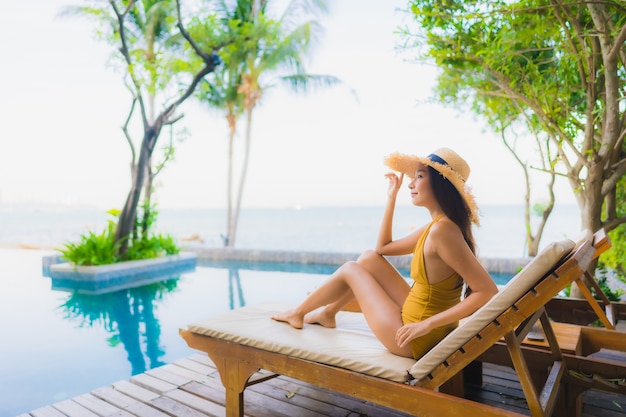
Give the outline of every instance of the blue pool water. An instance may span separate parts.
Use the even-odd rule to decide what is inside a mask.
[[[134,374],[193,354],[178,334],[178,329],[205,317],[245,305],[271,301],[294,303],[324,281],[333,270],[333,266],[253,263],[227,263],[211,264],[199,260],[196,270],[171,279],[136,288],[98,295],[82,295],[53,287],[51,279],[42,275],[42,258],[54,252],[11,249],[2,249],[0,253],[0,267],[2,286],[0,293],[0,332],[2,339],[0,346],[0,417],[9,417],[85,393],[120,380],[127,380]],[[502,285],[509,277],[495,276],[496,281]]]

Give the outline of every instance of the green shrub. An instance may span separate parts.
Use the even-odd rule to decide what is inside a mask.
[[[128,247],[127,258],[129,260],[146,259],[155,258],[168,255],[178,254],[180,250],[171,236],[167,235],[166,236],[159,234],[143,239],[131,241],[132,244]]]
[[[607,274],[608,274],[608,270],[606,265],[601,262],[599,262],[595,272],[596,272],[596,277],[594,278],[597,282],[599,286],[602,291],[610,301],[615,301],[619,302],[624,294],[624,291],[621,289],[612,289],[609,285]],[[571,286],[564,289],[564,296],[569,297],[571,293]],[[600,299],[600,296],[596,293],[595,288],[592,287],[591,290],[592,294],[596,299]]]
[[[153,207],[143,203],[141,215],[138,214],[135,224],[137,225],[136,230],[131,235],[126,253],[122,258],[118,253],[122,241],[115,242],[115,233],[120,211],[113,209],[106,212],[115,218],[108,221],[107,226],[99,235],[91,231],[81,236],[79,243],[67,243],[60,251],[64,258],[75,265],[99,265],[110,264],[128,260],[136,260],[156,258],[168,255],[178,254],[180,250],[174,238],[170,235],[152,234],[150,230],[154,224],[158,213]]]
[[[607,275],[608,271],[606,265],[600,262],[598,265],[596,272],[597,272],[597,282],[601,289],[610,301],[620,301],[624,293],[623,289],[614,289],[610,288]],[[592,288],[594,297],[599,299],[599,296],[595,293],[595,289]],[[615,273],[618,271],[614,271]]]

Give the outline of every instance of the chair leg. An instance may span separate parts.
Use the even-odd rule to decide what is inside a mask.
[[[610,302],[599,286],[591,276],[586,272],[584,277],[578,277],[575,281],[584,297],[586,298],[590,306],[607,329],[613,330],[616,328],[607,315],[603,307],[610,304]],[[584,278],[593,287],[603,300],[602,299],[603,306],[600,306],[600,303],[593,296],[589,288],[585,283]]]
[[[217,368],[223,384],[225,388],[226,410],[226,417],[244,417],[244,391],[251,376],[259,370],[259,366],[254,366],[247,362],[240,360],[233,356],[222,356],[214,353],[209,355]]]
[[[531,416],[536,417],[545,417],[540,396],[534,383],[531,377],[532,374],[524,358],[519,341],[516,334],[512,331],[505,334],[505,340],[515,369],[518,375],[529,409]]]

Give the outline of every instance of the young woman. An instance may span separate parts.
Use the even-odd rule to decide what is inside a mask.
[[[471,193],[465,184],[471,170],[464,159],[450,149],[442,148],[425,158],[394,153],[384,161],[395,173],[385,174],[389,182],[388,197],[375,251],[366,251],[356,261],[347,263],[338,268],[325,283],[314,291],[296,308],[272,316],[274,320],[286,322],[296,328],[302,328],[305,323],[314,323],[335,328],[335,315],[346,304],[355,297],[371,330],[387,349],[395,354],[416,359],[422,356],[457,326],[459,320],[471,314],[488,301],[497,291],[496,285],[477,259],[472,231],[472,223],[478,224],[477,208]],[[410,177],[409,188],[413,205],[427,208],[432,221],[405,237],[397,240],[392,239],[392,225],[396,199],[405,174]],[[414,281],[412,287],[384,257],[413,253],[410,276]],[[463,280],[467,285],[466,297],[461,298]]]

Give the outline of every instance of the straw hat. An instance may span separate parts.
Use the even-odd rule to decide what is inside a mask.
[[[405,174],[411,178],[414,178],[419,163],[429,166],[436,170],[456,188],[466,203],[470,211],[470,219],[474,224],[479,224],[478,209],[474,198],[466,182],[470,174],[470,168],[466,161],[455,152],[447,148],[440,148],[426,157],[422,157],[397,153],[393,153],[385,158],[385,164],[395,171]]]

